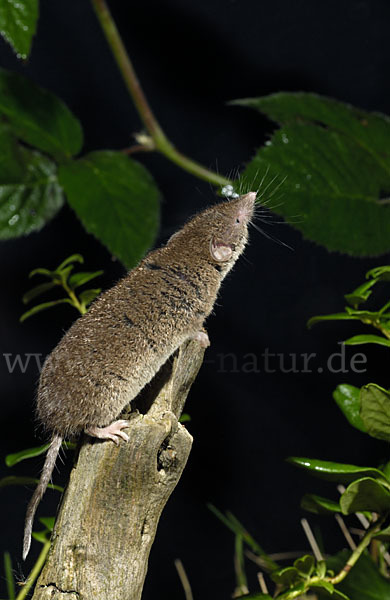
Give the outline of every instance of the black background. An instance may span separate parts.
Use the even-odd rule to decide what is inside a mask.
[[[351,356],[362,349],[347,349],[347,373],[330,372],[325,363],[330,354],[340,351],[338,341],[365,329],[352,324],[321,325],[307,332],[306,321],[312,315],[343,310],[343,295],[361,283],[367,270],[389,258],[359,259],[342,256],[303,240],[299,233],[287,225],[264,225],[265,231],[292,247],[292,251],[252,230],[250,246],[224,286],[215,315],[209,320],[208,329],[212,345],[185,407],[193,419],[188,425],[195,443],[183,477],[164,511],[152,552],[144,594],[145,600],[157,597],[184,598],[172,560],[182,558],[196,598],[229,598],[234,588],[233,537],[206,508],[207,502],[232,510],[268,552],[309,549],[300,525],[299,498],[308,491],[337,496],[333,486],[314,479],[284,463],[291,454],[369,465],[388,457],[388,447],[350,428],[339,412],[330,395],[339,382],[361,385],[372,380],[388,388],[385,350],[366,347],[367,373],[355,374],[348,367]],[[272,132],[274,125],[249,109],[226,106],[229,99],[262,95],[283,90],[315,91],[368,109],[390,113],[388,31],[390,20],[390,5],[387,1],[233,0],[170,0],[111,1],[110,5],[148,97],[164,130],[181,151],[224,175],[241,167]],[[28,272],[38,266],[54,267],[71,253],[82,252],[89,270],[104,268],[103,287],[110,287],[125,271],[95,239],[85,233],[72,211],[66,207],[41,233],[1,244],[1,345],[0,362],[2,413],[1,455],[40,443],[34,435],[33,402],[38,371],[32,360],[25,373],[8,372],[3,354],[49,353],[75,316],[69,307],[46,313],[20,324],[21,296],[29,287]],[[0,65],[18,71],[62,97],[83,124],[86,151],[106,148],[121,149],[131,145],[131,134],[142,128],[88,1],[42,0],[38,32],[28,64],[19,63],[6,44],[0,41]],[[163,194],[159,244],[167,239],[191,214],[214,201],[212,187],[184,173],[161,156],[141,154],[136,157],[151,170]],[[11,551],[18,577],[25,576],[40,548],[35,542],[27,566],[21,565],[20,553],[24,511],[32,490],[20,488],[1,489],[0,528],[3,548]],[[264,373],[262,354],[266,350],[283,354],[288,368],[290,352],[297,355],[298,371],[302,371],[301,353],[316,353],[312,373],[285,373],[277,362],[274,373]],[[309,518],[312,526],[320,525],[326,550],[332,552],[346,545],[332,520]],[[220,373],[220,353],[235,353],[239,372]],[[41,461],[37,459],[12,468],[13,474],[39,475]],[[248,352],[258,356],[261,373],[243,373],[241,367]],[[49,490],[40,509],[40,515],[54,514],[58,497]],[[55,482],[65,483],[69,466],[58,465]],[[255,567],[249,569],[251,590],[256,590]],[[0,476],[12,474],[3,464]]]

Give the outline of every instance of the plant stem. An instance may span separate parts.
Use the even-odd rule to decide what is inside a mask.
[[[363,552],[367,547],[370,543],[373,537],[381,528],[384,519],[380,519],[375,522],[373,526],[369,529],[367,531],[357,547],[352,553],[345,565],[337,575],[333,577],[328,579],[332,584],[336,584],[342,581],[347,575],[358,560]]]
[[[37,578],[45,562],[48,552],[50,548],[50,541],[46,541],[44,544],[40,554],[32,570],[29,575],[23,588],[17,596],[15,600],[22,600],[26,597]]]
[[[105,0],[91,0],[101,26],[121,73],[127,88],[132,98],[138,113],[153,141],[156,149],[177,165],[199,178],[218,186],[229,184],[230,180],[206,168],[179,152],[168,139],[159,124],[148,102],[140,84],[136,73]]]

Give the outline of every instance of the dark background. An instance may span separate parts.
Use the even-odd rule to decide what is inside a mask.
[[[193,419],[188,425],[195,442],[186,470],[163,514],[151,556],[143,598],[184,598],[172,560],[182,558],[196,598],[229,598],[234,588],[233,535],[206,509],[207,501],[234,513],[268,552],[309,549],[301,529],[299,501],[305,491],[337,496],[333,486],[312,478],[285,463],[290,454],[369,465],[388,457],[388,447],[349,427],[331,398],[337,383],[348,382],[359,386],[372,380],[388,388],[385,350],[368,347],[347,349],[347,373],[330,372],[326,367],[327,356],[340,351],[336,342],[365,329],[349,324],[320,325],[309,332],[305,323],[311,315],[339,311],[343,309],[343,295],[361,283],[368,268],[388,262],[388,257],[361,260],[336,254],[303,240],[299,232],[286,225],[263,225],[266,232],[292,247],[292,251],[252,230],[250,247],[225,284],[215,314],[207,324],[212,345],[185,407]],[[262,95],[283,90],[316,91],[367,109],[390,113],[389,82],[389,40],[390,6],[387,1],[235,0],[167,0],[132,2],[112,0],[110,5],[148,97],[164,130],[181,151],[224,175],[243,166],[272,132],[274,125],[249,109],[226,106],[229,99]],[[20,325],[21,297],[29,286],[28,272],[37,266],[54,267],[71,253],[82,252],[89,270],[104,268],[103,287],[110,287],[125,271],[94,238],[86,234],[70,209],[65,208],[41,233],[1,244],[1,345],[0,362],[2,413],[1,455],[41,443],[34,434],[33,403],[38,371],[33,359],[24,374],[8,372],[3,354],[49,353],[76,316],[69,307],[43,313]],[[121,149],[131,145],[131,134],[142,128],[88,1],[42,0],[38,32],[28,64],[19,63],[5,43],[0,42],[0,66],[21,72],[63,98],[84,126],[86,151],[106,148]],[[214,201],[212,187],[184,173],[161,156],[140,154],[136,157],[151,170],[163,194],[159,243],[167,239],[190,215]],[[1,489],[0,528],[3,548],[11,551],[18,577],[25,576],[39,550],[36,542],[25,567],[20,558],[24,511],[32,490],[20,488]],[[298,372],[302,370],[302,353],[316,353],[312,373],[285,373],[276,362],[275,373],[264,373],[262,354],[266,350],[283,355],[289,367],[289,352],[297,355]],[[326,551],[333,552],[346,545],[332,520],[309,518],[313,527],[320,525]],[[10,470],[1,464],[0,475],[23,474],[38,476],[42,462],[36,458]],[[367,373],[355,374],[348,367],[351,356],[358,351],[367,355]],[[239,372],[221,373],[220,353],[235,353]],[[249,375],[241,370],[247,352],[257,355],[262,372]],[[54,514],[58,496],[49,490],[38,514]],[[54,482],[65,483],[71,459],[65,467],[59,463]],[[249,569],[251,590],[256,591],[255,567]]]

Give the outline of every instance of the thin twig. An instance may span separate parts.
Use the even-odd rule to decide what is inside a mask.
[[[180,153],[173,145],[165,134],[157,120],[149,104],[139,81],[133,65],[105,0],[91,0],[93,6],[107,41],[122,75],[123,79],[140,117],[153,140],[156,149],[177,165],[199,178],[218,186],[229,184],[230,180],[204,167],[198,163]]]
[[[317,561],[322,561],[323,557],[319,547],[309,525],[308,520],[304,518],[302,519],[301,520],[301,524],[304,530],[304,532],[306,536],[311,547],[313,553]]]
[[[184,591],[186,600],[193,600],[193,596],[190,584],[188,578],[181,560],[179,559],[175,559],[174,563],[179,577]]]
[[[352,550],[355,550],[357,546],[356,545],[348,529],[345,524],[344,520],[342,518],[339,514],[335,514],[335,518],[344,536],[348,544]]]
[[[257,575],[258,580],[261,591],[264,594],[268,594],[268,589],[265,581],[264,576],[262,572],[258,572]]]

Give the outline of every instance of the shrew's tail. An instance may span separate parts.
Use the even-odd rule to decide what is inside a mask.
[[[23,560],[25,560],[29,551],[31,543],[31,536],[34,517],[39,503],[45,492],[52,475],[56,460],[63,438],[59,434],[54,434],[52,438],[50,446],[47,453],[41,476],[39,482],[29,503],[26,514],[24,534],[23,545]]]

